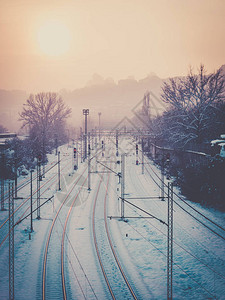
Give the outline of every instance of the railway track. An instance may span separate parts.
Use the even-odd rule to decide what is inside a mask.
[[[108,189],[109,185],[110,175],[108,175],[107,182],[104,187],[104,179],[102,178],[99,183],[96,193],[93,206],[92,217],[92,227],[94,243],[98,260],[101,268],[102,273],[108,289],[108,296],[111,296],[112,299],[137,299],[137,298],[129,282],[121,265],[112,242],[108,225],[107,214],[107,207]]]
[[[85,169],[79,177],[75,181],[69,191],[65,196],[60,206],[57,210],[47,237],[45,248],[43,261],[42,276],[42,299],[67,299],[67,294],[66,289],[64,267],[64,246],[66,230],[68,219],[71,212],[74,204],[79,194],[80,190],[86,182],[87,178],[83,179],[83,175],[86,169]],[[79,182],[81,180],[80,186],[81,186],[78,192],[76,192],[70,209],[64,205],[72,195],[76,186]],[[58,250],[61,249],[61,252]]]
[[[85,298],[85,287],[82,287],[72,264],[71,258],[66,254],[66,246],[71,247],[73,254],[76,256],[73,246],[67,234],[67,230],[68,222],[78,197],[88,178],[88,174],[85,178],[83,175],[87,169],[87,165],[81,174],[74,182],[70,184],[70,188],[61,200],[61,204],[55,213],[55,216],[53,220],[47,237],[46,242],[43,260],[42,275],[42,299],[64,299],[71,298],[69,291],[70,287],[70,281],[65,270],[66,268],[66,263],[69,264],[77,281],[84,298]],[[95,298],[97,298],[93,288],[80,262],[80,268],[85,275],[87,282],[90,287]],[[75,191],[75,189],[79,184],[79,189]],[[69,207],[66,205],[69,201]],[[75,258],[79,261],[78,257]],[[96,153],[98,156],[100,153]]]
[[[217,280],[223,284],[225,278],[223,269],[219,267],[219,265],[214,263],[215,258],[219,261],[219,257],[209,257],[213,254],[203,245],[199,239],[197,240],[195,235],[197,230],[199,229],[197,225],[193,235],[192,229],[194,229],[195,223],[191,223],[193,227],[189,228],[186,227],[185,220],[187,216],[192,217],[192,215],[186,214],[186,210],[181,210],[180,214],[184,216],[180,225],[180,220],[175,219],[176,233],[174,237],[174,250],[177,254],[187,258],[190,261],[195,261],[196,266],[199,265],[199,269],[204,267],[205,273],[209,274],[208,278],[217,278]],[[165,216],[165,202],[161,201],[145,201],[144,196],[149,194],[149,190],[144,189],[147,185],[143,185],[143,176],[148,178],[148,186],[151,186],[149,179],[159,188],[162,188],[160,183],[161,179],[149,164],[145,164],[145,169],[148,173],[145,175],[140,175],[140,168],[137,173],[138,168],[136,166],[136,171],[134,171],[129,176],[135,189],[141,191],[142,193],[143,201],[139,204],[142,208],[145,207],[147,211],[151,211],[156,215]],[[148,219],[145,219],[146,225],[139,228],[137,223],[133,227],[129,222],[128,224],[132,229],[135,232],[140,235],[142,239],[143,239],[158,251],[162,256],[166,257],[166,253],[161,250],[159,246],[147,238],[153,227],[161,235],[160,239],[163,240],[163,236],[166,238],[165,228]],[[201,280],[196,280],[192,273],[191,267],[189,273],[184,266],[185,264],[176,263],[178,262],[174,258],[174,267],[175,271],[185,274],[184,276],[189,277],[191,281],[213,298],[215,298],[214,291],[210,290],[209,286],[202,284]],[[182,244],[179,237],[181,230],[184,237],[184,244]],[[180,203],[178,194],[174,193],[176,201]],[[132,209],[133,213],[139,215],[139,211]],[[187,240],[190,238],[192,242],[185,244],[185,239]],[[178,208],[175,208],[175,213],[178,213]],[[221,260],[220,260],[221,266],[225,263]],[[153,188],[151,194],[154,195]],[[200,275],[204,277],[204,272]],[[165,191],[165,197],[168,195]]]
[[[18,205],[14,212],[14,219],[16,219],[15,224],[15,225],[19,224],[22,219],[23,219],[25,215],[29,213],[30,209],[30,204],[29,199],[30,201],[30,196],[29,196]],[[57,174],[54,174],[40,186],[41,192],[40,196],[43,196],[48,190],[51,186],[57,182]],[[9,216],[0,226],[1,237],[0,242],[0,248],[4,243],[9,235],[8,230],[8,228],[4,225],[6,225],[9,219]],[[33,197],[36,194],[37,190],[36,189],[33,193]],[[66,168],[68,164],[66,164],[63,168],[62,170]],[[33,205],[35,204],[37,200],[33,200]],[[21,209],[23,209],[23,212],[21,212]],[[45,188],[44,190],[42,189]]]

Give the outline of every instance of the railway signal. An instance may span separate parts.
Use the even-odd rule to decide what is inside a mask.
[[[42,180],[41,171],[41,157],[42,159],[41,153],[38,157],[37,164],[37,219],[40,219],[40,181]]]
[[[78,161],[77,152],[77,148],[74,147],[73,152],[73,158],[74,160],[73,165],[73,169],[76,170],[77,170],[78,166]]]
[[[136,165],[138,165],[139,164],[138,159],[138,144],[136,144]]]

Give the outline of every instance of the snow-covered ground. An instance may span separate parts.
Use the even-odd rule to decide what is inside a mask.
[[[78,193],[69,221],[65,241],[65,280],[68,299],[109,299],[110,295],[103,277],[94,246],[92,227],[93,205],[99,183],[103,180],[99,193],[95,216],[98,242],[104,254],[104,249],[108,249],[104,234],[103,200],[105,196],[108,174],[110,178],[107,197],[107,216],[120,217],[120,186],[116,174],[92,173],[91,178],[91,191],[87,191],[87,183],[82,186],[78,184],[60,213],[51,243],[48,275],[50,279],[52,292],[46,299],[62,299],[62,288],[57,278],[60,274],[60,247],[62,230],[64,222],[74,196]],[[153,218],[138,218],[148,216],[130,204],[125,204],[125,222],[118,218],[108,218],[109,231],[119,260],[138,299],[166,299],[167,291],[167,226]],[[174,203],[174,255],[173,278],[173,299],[225,299],[225,258],[224,253],[225,241],[205,227]],[[41,209],[41,220],[34,219],[34,230],[29,241],[30,217],[15,227],[15,299],[42,299],[42,275],[43,261],[46,239],[56,212],[60,206],[66,194],[71,188],[74,182],[87,166],[86,162],[79,165],[79,169],[72,174],[72,149],[65,146],[60,149],[63,158],[61,179],[62,191],[57,191],[58,185],[57,178],[57,167],[52,169],[43,180],[43,184],[55,174],[55,178],[50,181],[42,197],[47,198],[54,194],[54,201],[45,204]],[[127,153],[125,165],[125,193],[128,200],[149,213],[167,223],[167,202],[156,198],[160,195],[159,187],[154,182],[157,178],[155,173],[160,176],[160,170],[146,159],[145,171],[142,175],[142,165],[136,166],[135,148],[130,144],[130,140],[123,139],[119,147]],[[0,248],[0,299],[8,299],[8,239]],[[114,276],[115,265],[110,256],[107,260],[109,253],[105,253],[108,271],[114,278],[110,279],[113,285],[117,299],[123,299],[123,283]],[[191,203],[192,206],[224,228],[225,224],[224,214],[214,210],[203,208],[199,204]],[[104,157],[99,158],[116,172],[120,172],[120,164],[111,163],[105,162],[116,160],[114,146],[106,141],[106,149]],[[174,200],[205,224],[224,237],[224,232],[196,213],[175,195]],[[30,190],[29,185],[19,192],[20,197],[28,197]],[[9,213],[0,211],[0,226]],[[56,161],[56,155],[49,155],[49,163]],[[157,197],[153,199],[130,199],[128,198]],[[95,160],[92,160],[92,171],[96,170]],[[97,169],[101,172],[104,168],[99,165]],[[24,200],[17,200],[16,206]],[[6,233],[0,229],[1,236]],[[173,189],[180,196],[179,190]],[[131,300],[131,295],[126,298]],[[83,177],[87,175],[86,170]]]

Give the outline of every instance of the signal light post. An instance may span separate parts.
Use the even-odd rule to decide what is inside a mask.
[[[90,166],[91,162],[90,157],[91,154],[90,143],[88,145],[88,191],[92,190],[91,189],[91,164]]]
[[[82,128],[79,129],[81,129],[80,138],[80,154],[81,164],[83,161],[83,135]]]
[[[37,219],[40,219],[40,181],[42,180],[41,171],[41,155],[38,156],[37,167]]]
[[[61,190],[60,181],[60,151],[58,151],[58,190],[60,191]]]
[[[30,209],[31,213],[30,212],[31,216],[31,227],[30,231],[33,232],[33,217],[32,213],[33,209],[33,202],[32,195],[33,197],[32,193],[33,195],[32,182],[33,181],[32,176],[33,170],[31,170],[30,173],[30,194],[31,206],[30,204],[31,211]]]
[[[74,162],[74,170],[77,170],[77,148],[74,148],[73,152]]]
[[[79,149],[78,151],[79,147],[78,149],[79,145],[78,141],[77,139],[76,146],[76,160],[77,170],[78,168],[78,163],[79,165],[78,157],[78,153]]]
[[[165,160],[164,153],[164,148],[163,151],[161,162],[161,199],[162,201],[166,200],[164,198],[164,187],[165,183],[164,180],[165,182],[164,173],[164,158]]]
[[[14,173],[15,177],[15,199],[17,199],[17,178],[18,180],[17,175],[17,159],[18,161],[17,152],[17,146],[16,146],[14,154],[14,169],[15,169]]]
[[[99,144],[100,142],[100,122],[101,112],[98,113],[99,119]]]
[[[136,144],[136,165],[138,165],[138,144]]]
[[[58,153],[58,139],[57,134],[54,135],[55,141],[55,155],[59,154]]]
[[[125,155],[124,152],[121,156],[121,176],[119,178],[121,177],[121,217],[123,220],[124,216],[124,202],[125,186]]]
[[[83,109],[83,114],[85,117],[85,139],[84,143],[85,141],[84,148],[84,161],[87,157],[87,117],[89,114],[89,109]]]
[[[4,211],[5,209],[4,207],[5,193],[4,189],[5,185],[5,167],[6,169],[5,162],[5,155],[3,152],[1,155],[1,165],[0,172],[1,188],[1,211]]]
[[[118,150],[118,130],[116,130],[116,156],[118,156],[119,155]]]
[[[142,174],[144,174],[144,142],[142,137]]]

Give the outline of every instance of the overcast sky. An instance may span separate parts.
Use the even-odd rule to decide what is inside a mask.
[[[1,39],[0,50],[0,89],[20,89],[32,92],[53,90],[57,91],[63,88],[72,89],[84,86],[95,72],[106,78],[111,76],[115,81],[132,75],[137,79],[143,78],[152,72],[163,78],[173,76],[186,74],[190,65],[196,68],[203,62],[210,73],[225,63],[225,0],[112,0],[54,0],[0,0],[0,35]]]

